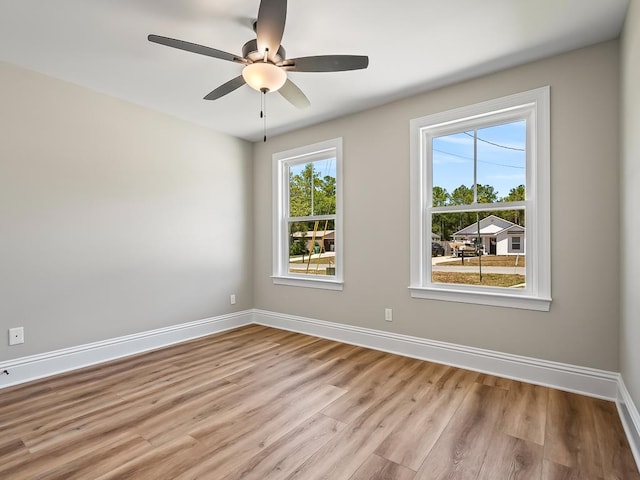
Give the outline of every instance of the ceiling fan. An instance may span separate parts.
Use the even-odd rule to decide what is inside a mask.
[[[366,69],[369,62],[368,56],[344,55],[322,55],[287,59],[285,50],[281,44],[287,14],[287,0],[261,0],[254,28],[257,38],[246,42],[242,48],[242,56],[236,55],[198,44],[152,34],[147,37],[150,42],[245,65],[240,75],[218,87],[205,96],[205,100],[215,100],[246,84],[264,94],[276,91],[297,108],[307,108],[310,104],[308,98],[287,76],[287,72],[330,72]]]

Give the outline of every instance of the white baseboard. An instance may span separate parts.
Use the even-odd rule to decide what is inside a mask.
[[[182,324],[12,360],[0,364],[0,372],[6,369],[10,375],[0,375],[0,388],[11,386],[107,361],[132,355],[254,323],[311,335],[406,356],[435,362],[610,400],[620,399],[627,416],[627,421],[638,431],[637,411],[627,394],[625,398],[619,391],[627,392],[617,373],[459,345],[393,333],[296,316],[259,310],[248,310],[240,312]]]
[[[426,360],[554,388],[609,400],[617,400],[618,373],[504,353],[376,330],[260,310],[253,310],[254,323],[311,335],[419,359]]]
[[[116,359],[160,348],[192,339],[252,324],[252,314],[250,310],[181,324],[93,343],[83,345],[16,359],[5,362],[0,362],[0,372],[7,370],[10,375],[0,375],[0,389],[107,361]]]
[[[619,376],[618,385],[618,392],[617,405],[619,414],[638,468],[640,471],[640,414],[627,389],[622,376]]]

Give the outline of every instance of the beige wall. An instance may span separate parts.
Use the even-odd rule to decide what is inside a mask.
[[[252,145],[246,142],[220,134],[82,88],[0,62],[0,335],[0,361],[204,318],[230,312],[229,293],[236,293],[238,302],[232,310],[243,310],[252,307]],[[7,328],[25,326],[25,345],[7,347]]]
[[[640,239],[640,230],[638,204],[640,189],[640,60],[640,1],[632,0],[630,6],[622,39],[621,112],[622,143],[621,156],[621,227],[621,247],[623,252],[632,252]],[[640,256],[629,254],[621,257],[621,266],[622,278],[621,282],[622,302],[620,347],[621,355],[620,366],[623,378],[637,408],[640,408]]]
[[[638,45],[638,5],[634,0],[634,13],[626,28],[622,102],[637,108],[626,108],[621,118],[618,111],[619,71],[618,42],[609,42],[409,98],[371,110],[270,139],[266,144],[250,144],[60,81],[1,63],[0,166],[0,333],[13,326],[25,326],[27,342],[11,348],[0,342],[0,359],[14,358],[254,307],[615,371],[621,369],[636,401],[640,398],[637,345],[640,339],[637,313],[638,269],[624,268],[622,329],[619,333],[619,253],[595,251],[593,241],[575,242],[576,234],[592,224],[595,239],[619,234],[619,210],[618,119],[628,130],[638,131],[638,61],[632,58],[630,44]],[[551,85],[552,113],[552,274],[554,302],[549,313],[413,299],[409,295],[409,119],[538,87]],[[271,278],[271,246],[254,237],[252,231],[271,232],[271,153],[341,136],[344,140],[345,216],[345,290],[337,292],[272,285]],[[627,134],[623,152],[623,182],[627,197],[634,197],[632,187],[638,180],[638,140]],[[638,238],[637,222],[623,222],[623,237]],[[383,308],[394,308],[394,323],[385,323]],[[231,309],[228,294],[237,293],[238,304]],[[362,242],[375,234],[377,243]]]
[[[619,60],[618,41],[612,41],[402,100],[381,107],[270,139],[266,144],[256,144],[254,159],[254,231],[271,232],[271,155],[275,152],[342,136],[344,143],[345,288],[340,292],[273,285],[271,279],[271,249],[256,241],[254,291],[256,308],[389,331],[608,370],[618,371],[619,315],[619,255],[615,248],[602,250],[597,238],[614,237],[619,233],[618,206],[618,122]],[[409,119],[543,86],[551,85],[552,165],[552,292],[554,300],[549,313],[414,299],[409,294]],[[394,308],[393,323],[384,322],[384,307]],[[593,231],[593,239],[584,240],[584,231]],[[375,244],[361,240],[375,235]]]

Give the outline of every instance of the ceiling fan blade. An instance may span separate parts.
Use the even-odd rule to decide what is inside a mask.
[[[202,55],[208,56],[238,63],[247,64],[246,60],[239,56],[209,47],[185,41],[175,39],[167,37],[152,34],[148,35],[148,41],[155,43],[186,51]]]
[[[246,83],[242,75],[240,75],[220,86],[214,90],[204,97],[205,100],[215,100],[227,94],[232,92]]]
[[[341,55],[326,55],[324,56],[315,56],[295,58],[286,60],[280,64],[285,70],[300,72],[329,72],[355,70],[367,68],[369,63],[369,56]]]
[[[310,101],[302,91],[288,78],[284,85],[278,91],[284,98],[297,108],[302,109],[308,108],[310,105]]]
[[[268,58],[273,59],[277,53],[281,43],[285,27],[287,8],[287,0],[261,0],[256,25],[256,31],[258,50],[262,53],[268,48],[269,53]]]

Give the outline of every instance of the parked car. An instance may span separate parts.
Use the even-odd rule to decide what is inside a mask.
[[[435,242],[432,242],[432,256],[435,256],[433,257],[446,254],[445,253],[444,247],[439,243]]]
[[[453,255],[458,257],[471,256],[482,255],[482,251],[481,248],[472,243],[468,242],[454,242],[450,244],[450,245],[453,250]]]

